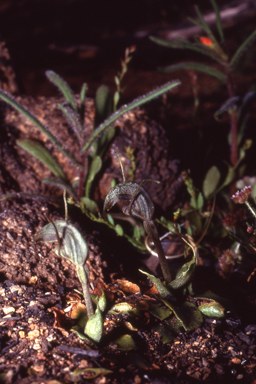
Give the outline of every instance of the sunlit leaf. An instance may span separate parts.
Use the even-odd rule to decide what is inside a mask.
[[[72,91],[68,84],[56,73],[54,71],[48,70],[46,73],[47,78],[59,89],[65,98],[67,102],[71,105],[74,110],[77,110],[77,104],[76,102]]]
[[[93,131],[91,136],[86,145],[84,146],[83,151],[87,151],[92,144],[97,138],[99,136],[106,130],[111,127],[114,122],[123,115],[129,111],[146,103],[152,100],[157,97],[161,96],[162,94],[170,91],[180,85],[180,81],[176,80],[165,84],[162,86],[136,99],[127,105],[122,106],[119,110],[115,112],[107,119],[95,130]]]
[[[80,116],[77,111],[72,108],[69,104],[63,104],[58,104],[59,107],[65,116],[66,116],[67,120],[69,123],[80,142],[84,140],[84,136],[83,125]]]
[[[110,90],[107,86],[103,85],[97,89],[95,97],[95,115],[94,126],[95,128],[99,125],[111,114],[112,110],[112,96]]]
[[[199,306],[198,308],[205,316],[212,317],[221,318],[225,316],[225,308],[220,304],[216,302],[209,302],[211,303],[206,303]]]
[[[130,351],[136,349],[136,345],[131,335],[127,334],[125,335],[124,335],[114,341],[117,344],[118,348],[119,349],[125,351]]]
[[[98,212],[99,209],[97,203],[89,198],[87,197],[82,197],[80,201],[81,201],[81,203],[85,204],[86,209],[90,212],[94,213]]]
[[[119,236],[123,236],[124,232],[123,233],[123,229],[120,224],[118,224],[115,226],[115,230],[116,232]]]
[[[55,176],[63,180],[66,180],[66,177],[62,169],[58,163],[54,158],[49,151],[38,142],[30,139],[23,139],[17,141],[17,144],[39,160],[47,167],[48,167]]]
[[[216,166],[212,166],[208,171],[205,177],[203,184],[203,192],[206,199],[208,199],[216,190],[220,180],[221,175],[220,172]]]
[[[44,133],[58,148],[61,152],[75,164],[80,168],[82,168],[81,164],[80,164],[64,149],[62,145],[49,130],[46,126],[45,126],[31,113],[23,106],[18,102],[10,95],[2,90],[0,90],[0,98],[1,98],[10,105],[23,115],[40,129],[40,131]]]
[[[89,171],[87,176],[86,189],[85,194],[86,192],[86,197],[88,197],[92,183],[93,182],[95,177],[100,170],[102,166],[102,160],[100,156],[95,156],[92,161],[89,167]]]
[[[97,306],[95,313],[87,322],[84,331],[85,335],[89,336],[89,338],[96,342],[99,342],[102,336],[103,332],[103,317],[101,312],[99,308],[99,306]]]

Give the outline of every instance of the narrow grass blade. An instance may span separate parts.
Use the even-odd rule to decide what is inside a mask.
[[[95,140],[99,136],[115,122],[116,120],[129,111],[144,104],[165,93],[175,88],[180,84],[180,80],[169,82],[158,88],[136,99],[129,104],[122,106],[119,110],[115,112],[98,127],[92,134],[89,140],[85,146],[84,145],[83,151],[88,150],[91,145]]]
[[[225,65],[225,61],[220,58],[215,52],[213,49],[210,49],[205,46],[197,44],[193,44],[185,40],[180,38],[176,38],[172,41],[168,41],[155,37],[151,36],[150,39],[154,42],[160,45],[171,48],[176,49],[188,49],[202,54],[207,56],[223,65]]]
[[[2,90],[0,90],[0,98],[4,100],[6,103],[10,105],[23,115],[40,129],[40,131],[44,133],[59,149],[61,152],[75,164],[80,168],[83,168],[81,164],[80,164],[64,149],[62,145],[53,135],[48,129],[47,127],[42,124],[39,120],[24,107],[18,102],[10,95]]]
[[[216,18],[216,24],[218,32],[220,37],[220,41],[223,42],[224,40],[224,36],[222,27],[220,14],[219,9],[215,0],[210,0],[215,12]]]
[[[256,29],[242,44],[237,50],[235,54],[233,56],[230,62],[230,67],[233,68],[237,65],[239,61],[248,48],[250,44],[254,43],[253,42],[256,38]]]
[[[65,98],[67,102],[71,105],[74,110],[77,110],[78,108],[76,101],[75,101],[73,93],[71,89],[67,83],[56,73],[54,71],[48,70],[46,73],[47,78],[59,89]]]
[[[165,67],[162,67],[158,68],[158,70],[165,73],[169,73],[178,70],[182,69],[199,71],[207,74],[216,78],[222,82],[226,83],[227,77],[224,73],[223,73],[213,67],[195,62],[182,62],[177,64]]]
[[[66,180],[66,177],[62,169],[58,163],[46,148],[44,147],[39,143],[35,141],[28,139],[24,139],[22,140],[18,140],[17,143],[20,147],[24,149],[39,160],[47,167],[48,167],[55,176],[63,180]]]

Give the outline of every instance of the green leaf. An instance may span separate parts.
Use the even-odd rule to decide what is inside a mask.
[[[236,52],[233,56],[230,62],[229,67],[233,69],[234,68],[235,68],[239,61],[242,57],[244,53],[248,50],[249,45],[253,43],[253,42],[256,38],[256,29],[242,44],[237,50]]]
[[[94,341],[97,342],[99,342],[102,336],[103,332],[103,317],[101,312],[99,308],[99,306],[97,306],[95,313],[87,322],[85,328],[84,333]]]
[[[81,201],[81,203],[85,204],[86,209],[90,212],[95,213],[99,211],[99,210],[98,206],[96,202],[87,197],[82,197],[80,201]]]
[[[73,197],[75,200],[76,196],[76,195],[74,191],[70,185],[64,181],[59,179],[44,178],[42,181],[43,181],[43,183],[49,184],[67,191],[69,195]]]
[[[154,42],[160,45],[171,48],[176,49],[188,49],[202,54],[207,56],[216,61],[220,62],[221,64],[225,64],[221,58],[216,53],[213,49],[210,49],[200,44],[193,44],[184,39],[178,38],[173,39],[173,41],[168,41],[158,38],[150,36],[150,39]]]
[[[65,98],[67,102],[71,105],[74,110],[77,110],[78,108],[77,104],[76,102],[72,91],[68,84],[56,73],[54,71],[48,70],[46,73],[47,78],[58,88]]]
[[[162,308],[157,304],[155,304],[151,302],[147,302],[149,306],[149,312],[155,317],[162,321],[163,320],[167,319],[172,314],[172,310],[171,310],[168,308]]]
[[[136,345],[131,335],[127,334],[124,335],[114,341],[117,345],[119,350],[128,351],[130,351],[136,349]]]
[[[174,335],[167,326],[161,323],[153,327],[153,331],[157,333],[160,337],[163,344],[166,344],[174,340]]]
[[[83,373],[88,373],[88,375],[85,375],[86,380],[94,379],[99,376],[102,375],[107,375],[113,373],[113,371],[103,368],[95,368],[92,367],[88,368],[79,368],[74,371],[71,376],[75,377],[78,376],[85,374]]]
[[[111,127],[114,122],[123,115],[129,111],[144,104],[165,93],[175,88],[180,85],[180,81],[176,80],[176,81],[169,82],[158,88],[136,99],[129,104],[122,106],[119,110],[115,112],[107,119],[96,129],[93,132],[90,138],[85,146],[84,145],[83,151],[87,151],[95,140],[106,130]]]
[[[205,177],[203,184],[203,193],[206,199],[208,199],[216,190],[220,180],[221,175],[220,172],[216,166],[212,166],[208,171]]]
[[[193,251],[193,256],[191,260],[183,265],[176,275],[176,279],[170,282],[168,285],[171,289],[178,289],[182,287],[188,283],[190,279],[194,272],[196,264],[196,251],[194,247],[188,242],[183,238],[183,242],[184,240],[190,247]]]
[[[124,233],[122,228],[121,225],[117,224],[115,227],[115,230],[116,232],[119,236],[123,236]]]
[[[210,0],[215,12],[216,18],[216,24],[217,28],[220,38],[221,42],[225,41],[224,40],[224,36],[222,27],[220,14],[219,9],[215,0]]]
[[[203,322],[203,318],[201,313],[198,309],[193,303],[189,302],[185,302],[177,307],[175,306],[171,303],[166,300],[162,300],[165,304],[165,305],[173,311],[177,319],[179,320],[186,331],[191,331],[201,326]]]
[[[48,129],[47,127],[42,124],[39,120],[24,107],[19,103],[10,95],[4,91],[0,90],[0,98],[2,99],[22,114],[29,120],[39,128],[41,132],[42,132],[58,147],[61,152],[75,164],[80,168],[83,168],[81,164],[80,164],[64,149],[62,145],[52,134]]]
[[[166,286],[162,283],[160,279],[155,277],[155,276],[150,274],[144,271],[140,270],[139,271],[144,274],[150,279],[157,289],[159,294],[162,298],[164,298],[171,295],[172,296],[171,292],[168,290]]]
[[[226,114],[226,112],[230,114],[231,113],[233,109],[237,109],[237,105],[240,100],[240,97],[236,96],[225,101],[221,108],[216,111],[214,115],[215,119],[219,121],[222,117],[225,112]]]
[[[206,316],[210,317],[221,318],[225,316],[225,308],[220,304],[216,302],[211,302],[199,306],[198,309]]]
[[[123,313],[124,314],[129,314],[134,311],[134,309],[129,303],[125,302],[121,302],[114,305],[108,313],[111,314]]]
[[[199,192],[197,198],[197,209],[200,210],[202,209],[204,204],[204,200],[203,196],[201,192]]]
[[[90,197],[89,196],[90,189],[96,175],[100,170],[102,166],[102,161],[100,156],[95,156],[92,161],[90,165],[88,174],[87,178],[86,187],[86,192],[85,190],[86,197]]]
[[[177,64],[164,67],[159,67],[158,70],[164,73],[170,73],[174,71],[183,69],[188,70],[193,70],[205,73],[211,76],[216,78],[220,81],[224,83],[226,83],[227,79],[227,77],[225,74],[211,66],[208,66],[208,65],[195,62],[182,62]]]
[[[98,306],[101,312],[104,312],[106,309],[107,303],[106,298],[104,292],[105,291],[102,291],[102,295],[100,297],[98,301]]]
[[[83,127],[80,116],[77,111],[72,108],[69,104],[58,104],[58,106],[66,117],[68,122],[72,128],[77,137],[80,142],[83,142],[84,138],[84,134]]]
[[[50,223],[45,226],[38,232],[34,238],[34,242],[40,241],[47,242],[55,242],[62,238],[62,242],[59,250],[61,256],[71,261],[76,265],[80,265],[83,266],[88,255],[88,247],[80,232],[71,224],[69,224],[64,220],[58,220],[53,223]],[[56,254],[59,255],[58,251],[56,249]]]
[[[111,114],[112,110],[112,96],[110,91],[108,87],[104,85],[102,85],[97,89],[95,99],[95,114],[94,127],[96,127],[99,125]]]
[[[28,139],[17,140],[17,144],[39,160],[47,167],[48,167],[55,176],[63,180],[66,180],[66,177],[63,171],[58,163],[46,148],[36,141],[35,141]]]

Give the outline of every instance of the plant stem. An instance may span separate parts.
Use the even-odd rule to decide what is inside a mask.
[[[89,290],[89,284],[88,277],[86,269],[86,265],[82,266],[81,265],[77,265],[77,272],[80,282],[82,286],[83,293],[87,311],[88,319],[89,319],[94,315],[94,311],[92,302]]]
[[[160,265],[163,275],[164,278],[167,283],[171,283],[171,275],[167,260],[160,241],[157,229],[153,221],[154,220],[144,220],[143,223],[146,232],[149,237],[150,240],[154,242],[155,249],[158,255]]]

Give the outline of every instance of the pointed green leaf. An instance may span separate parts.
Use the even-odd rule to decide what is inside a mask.
[[[208,65],[195,62],[182,62],[177,64],[164,67],[159,67],[158,70],[164,73],[170,73],[174,71],[183,69],[188,70],[193,70],[205,73],[211,76],[216,78],[220,81],[224,83],[227,81],[227,76],[223,73],[213,67]]]
[[[139,271],[144,274],[150,279],[157,289],[160,296],[164,298],[171,295],[172,296],[171,292],[168,290],[166,286],[162,283],[160,279],[155,277],[155,276],[148,273],[144,271],[140,270]]]
[[[60,251],[60,255],[65,258],[71,261],[76,265],[80,265],[83,266],[88,255],[88,247],[80,232],[71,224],[69,224],[64,220],[58,220],[53,223],[49,223],[38,232],[34,238],[34,242],[40,241],[47,242],[53,242],[58,241],[58,236],[62,241]],[[56,232],[57,229],[58,235]],[[57,251],[57,255],[59,255]]]
[[[87,178],[88,182],[90,182],[91,183],[94,179],[96,175],[100,170],[102,166],[102,159],[98,156],[96,156],[92,161],[92,162],[90,166],[89,173]]]
[[[95,99],[95,116],[94,125],[95,129],[98,126],[111,114],[112,110],[112,96],[110,90],[107,86],[103,85],[97,89]]]
[[[221,175],[220,172],[216,166],[212,166],[208,171],[205,177],[203,184],[203,193],[206,199],[208,199],[216,190],[220,180]]]
[[[118,349],[121,350],[126,351],[130,351],[136,349],[136,345],[133,339],[129,334],[126,334],[122,336],[114,341],[118,346]]]
[[[87,197],[82,197],[80,201],[84,204],[86,208],[89,212],[94,213],[98,212],[99,210],[98,206],[96,202]]]
[[[200,210],[203,208],[204,202],[204,200],[203,195],[200,191],[197,197],[197,209]]]
[[[80,142],[84,140],[84,135],[83,126],[81,121],[80,116],[77,111],[73,109],[70,105],[70,104],[65,103],[67,104],[62,103],[64,104],[58,104],[58,106],[61,110],[65,116],[67,120],[77,137],[79,141]]]
[[[102,291],[102,295],[100,297],[98,301],[98,305],[101,312],[104,312],[106,309],[107,303],[106,298],[104,292],[105,291]]]
[[[84,145],[83,151],[87,151],[95,140],[106,130],[111,127],[114,122],[123,115],[129,111],[146,103],[163,94],[164,93],[168,92],[173,89],[180,85],[180,81],[176,80],[165,84],[162,86],[136,99],[129,104],[122,106],[119,110],[115,112],[107,119],[96,129],[93,132],[90,138],[85,146]]]
[[[54,71],[48,70],[46,73],[47,78],[59,89],[65,98],[67,102],[71,105],[74,110],[77,110],[78,107],[76,102],[72,91],[68,84],[56,73]]]
[[[98,306],[97,307],[95,313],[87,322],[85,328],[84,333],[91,339],[96,342],[99,342],[102,336],[103,332],[103,317],[101,312]]]
[[[81,164],[80,164],[64,149],[62,145],[52,134],[48,129],[47,127],[42,124],[39,120],[24,107],[18,102],[10,95],[4,91],[0,90],[0,98],[2,99],[22,114],[29,120],[39,128],[41,132],[42,132],[58,147],[61,152],[75,164],[80,168],[82,168]]]
[[[35,141],[28,139],[17,140],[17,144],[39,160],[47,167],[48,167],[55,176],[63,180],[66,180],[66,177],[63,171],[58,163],[46,148],[44,147],[39,143]]]
[[[211,302],[199,306],[198,309],[206,316],[210,317],[221,318],[225,316],[225,308],[220,304],[216,302]]]
[[[252,44],[256,38],[256,29],[242,44],[237,50],[235,54],[233,56],[230,62],[229,67],[231,68],[235,68],[239,61],[247,50],[251,43]]]
[[[168,285],[171,289],[178,289],[182,287],[188,283],[190,279],[194,272],[196,264],[196,249],[188,242],[183,238],[183,241],[188,245],[189,245],[193,252],[193,256],[191,260],[183,265],[179,271],[177,272],[175,280],[171,281]]]
[[[120,224],[118,224],[115,226],[115,230],[116,232],[119,236],[123,236],[124,232],[123,233],[123,229]]]
[[[221,42],[225,41],[224,40],[224,36],[222,27],[220,14],[219,9],[215,0],[210,0],[215,12],[216,18],[216,24],[217,28],[220,38]]]

